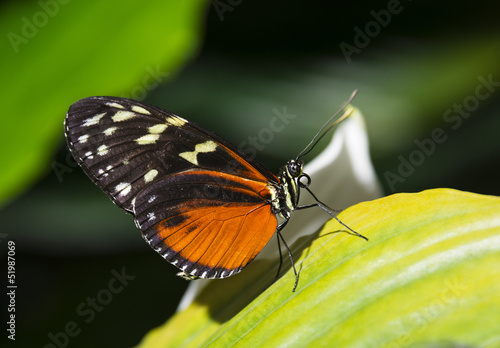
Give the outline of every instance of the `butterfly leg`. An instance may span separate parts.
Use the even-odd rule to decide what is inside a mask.
[[[278,245],[280,257],[280,263],[277,274],[275,280],[275,281],[278,279],[282,264],[283,259],[282,261],[281,246],[280,241],[282,242],[286,249],[288,253],[294,273],[295,277],[295,283],[292,292],[295,292],[296,289],[298,284],[298,274],[296,270],[295,265],[291,251],[281,233],[281,230],[285,227],[289,220],[287,219],[278,225],[276,232],[278,241]]]
[[[325,204],[318,200],[317,198],[311,191],[308,187],[302,186],[302,188],[306,189],[312,196],[316,201],[316,203],[311,204],[302,206],[298,206],[294,209],[298,210],[305,209],[316,206],[319,207],[330,215],[334,218],[342,225],[348,229],[350,231],[356,235],[368,241],[368,238],[355,231],[345,224],[339,219],[338,219],[334,213],[335,210],[330,208]]]
[[[278,280],[281,269],[283,262],[283,260],[281,248],[281,242],[278,234],[276,234],[277,241],[278,245],[278,250],[280,258],[279,266],[274,280],[273,283],[277,281]]]
[[[276,234],[278,246],[279,255],[280,257],[280,261],[277,273],[273,282],[277,281],[278,280],[281,269],[283,262],[283,260],[281,248],[281,242],[280,237],[283,238],[281,235],[280,231],[285,227],[289,220],[289,218],[278,225],[276,230]],[[291,252],[288,249],[289,253]],[[292,263],[293,265],[293,260]]]

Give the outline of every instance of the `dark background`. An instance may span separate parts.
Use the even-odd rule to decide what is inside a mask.
[[[356,2],[234,1],[231,10],[219,15],[213,5],[208,5],[202,43],[199,53],[181,72],[152,91],[144,101],[165,108],[215,131],[236,144],[266,125],[273,109],[283,107],[303,117],[280,134],[257,158],[274,171],[288,159],[296,155],[320,126],[357,87],[360,91],[355,103],[365,115],[375,168],[386,193],[413,192],[436,187],[448,187],[485,194],[500,195],[500,144],[498,140],[500,95],[497,90],[486,100],[455,131],[442,119],[445,111],[474,92],[479,76],[487,77],[491,72],[494,81],[500,81],[499,3],[490,1],[458,2],[405,1],[399,4],[404,10],[392,16],[390,23],[347,63],[339,47],[340,42],[353,44],[356,26],[362,28],[373,19],[372,10],[379,11],[387,8],[387,1]],[[61,332],[69,321],[75,321],[82,331],[68,343],[70,347],[107,346],[119,347],[136,345],[148,331],[166,321],[173,313],[188,283],[174,275],[178,270],[165,262],[144,243],[131,218],[121,212],[77,168],[66,174],[62,184],[47,162],[47,172],[35,185],[5,206],[0,212],[3,225],[16,242],[18,270],[17,319],[17,345],[40,346],[49,343],[48,334]],[[415,140],[429,138],[433,129],[444,128],[448,137],[411,175],[392,189],[383,176],[389,171],[398,175],[399,157],[407,158],[416,149]],[[119,272],[123,269],[134,278],[88,325],[77,312],[77,307],[107,287],[114,269]],[[60,145],[53,158],[55,162],[71,164],[61,128]],[[473,52],[484,41],[492,43],[492,49],[474,65]],[[160,24],[158,30],[169,30]]]

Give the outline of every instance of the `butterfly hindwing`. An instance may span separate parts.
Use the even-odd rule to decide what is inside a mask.
[[[195,124],[161,109],[128,99],[112,97],[91,97],[80,100],[71,106],[65,121],[65,132],[70,150],[86,174],[120,207],[135,216],[136,222],[147,242],[166,259],[188,274],[207,278],[222,278],[238,272],[257,255],[276,230],[277,220],[271,209],[271,201],[275,192],[272,188],[279,180],[259,163],[246,156],[225,140]]]
[[[242,180],[238,176],[209,171],[192,171],[169,176],[141,191],[134,203],[136,223],[143,233],[144,239],[160,254],[187,274],[205,278],[223,278],[238,272],[252,260],[271,238],[277,226],[277,221],[271,210],[271,206],[267,203],[272,198],[264,183],[248,180]]]

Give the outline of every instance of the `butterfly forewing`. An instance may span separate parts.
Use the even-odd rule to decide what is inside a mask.
[[[260,164],[240,152],[230,143],[197,125],[164,110],[128,99],[112,97],[91,97],[80,100],[71,106],[65,121],[65,131],[69,148],[84,171],[119,207],[134,215],[144,237],[156,251],[186,273],[197,276],[211,278],[224,277],[239,271],[262,249],[276,229],[277,221],[271,210],[271,201],[279,180]]]

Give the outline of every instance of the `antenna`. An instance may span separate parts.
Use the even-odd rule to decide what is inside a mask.
[[[338,124],[351,115],[354,110],[352,107],[348,108],[340,118],[329,126],[328,125],[341,111],[347,108],[347,107],[352,101],[357,94],[358,90],[356,88],[351,95],[348,101],[323,125],[310,142],[299,154],[296,158],[296,161],[298,161],[300,157],[304,156],[310,152],[317,144],[329,131],[332,128]]]

